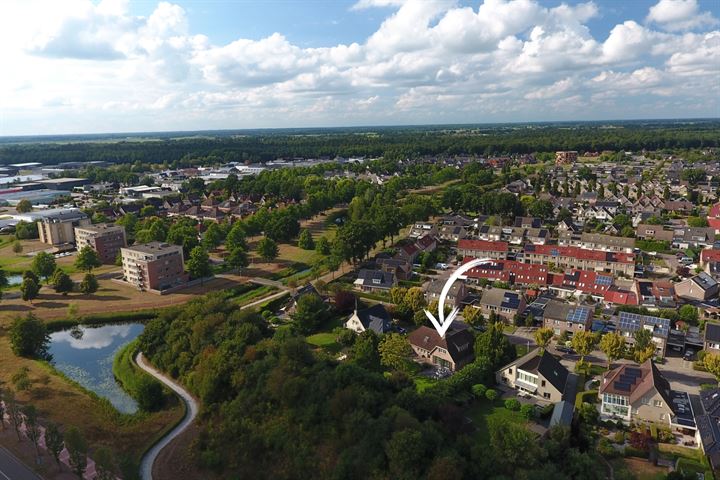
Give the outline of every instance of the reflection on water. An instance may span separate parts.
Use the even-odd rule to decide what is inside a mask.
[[[78,327],[50,334],[49,352],[52,356],[54,365],[57,369],[84,387],[109,400],[113,406],[123,413],[135,413],[138,408],[136,403],[121,387],[115,379],[112,372],[112,366],[115,355],[120,349],[138,336],[143,330],[144,326],[140,324],[123,324],[94,327]]]
[[[13,286],[18,285],[22,283],[22,275],[13,274],[11,275],[6,275],[6,278],[8,282],[8,286]]]

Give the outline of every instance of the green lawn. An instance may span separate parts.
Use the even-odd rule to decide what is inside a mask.
[[[414,380],[417,392],[421,393],[438,382],[438,380],[421,376],[417,376]]]
[[[473,423],[476,428],[476,438],[479,444],[489,445],[490,441],[488,424],[494,420],[501,421],[506,421],[525,425],[527,421],[519,411],[513,411],[505,408],[502,401],[498,400],[491,402],[487,400],[479,401],[467,411],[468,415],[473,421]]]
[[[331,353],[337,353],[343,348],[340,344],[336,342],[336,335],[332,333],[317,333],[306,338],[307,343],[322,348],[327,351]]]

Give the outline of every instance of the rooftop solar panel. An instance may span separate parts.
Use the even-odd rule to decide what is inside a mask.
[[[615,381],[614,383],[614,387],[616,390],[629,392],[630,390],[630,385],[626,383]]]
[[[642,375],[642,371],[640,369],[631,367],[626,367],[625,370],[625,375],[628,375],[634,377],[639,377]]]
[[[597,275],[595,283],[598,285],[604,286],[608,286],[612,284],[612,277],[607,276]]]

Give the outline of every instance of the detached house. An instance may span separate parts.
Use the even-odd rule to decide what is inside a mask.
[[[467,289],[464,283],[460,281],[456,281],[449,290],[446,298],[445,305],[450,305],[458,308],[467,294]],[[438,279],[430,282],[427,287],[425,295],[427,302],[430,303],[434,300],[439,300],[442,290],[445,285],[445,279]]]
[[[370,292],[386,292],[398,284],[395,276],[393,273],[377,270],[361,269],[358,273],[358,277],[354,283],[355,287],[363,291]]]
[[[672,429],[681,431],[686,434],[696,435],[695,417],[688,393],[671,390],[669,383],[663,376],[652,361],[648,360],[643,365],[622,365],[604,374],[602,383],[599,389],[599,397],[601,404],[601,417],[606,418],[616,418],[628,423],[642,421],[667,425]]]
[[[553,403],[561,401],[566,388],[569,384],[568,380],[571,375],[565,367],[554,357],[546,351],[540,354],[537,349],[505,366],[496,373],[497,382],[528,393]]]
[[[474,360],[474,337],[466,328],[459,329],[452,325],[443,339],[434,328],[422,326],[408,335],[408,340],[416,356],[418,361],[454,371],[458,370]]]
[[[355,309],[353,313],[345,323],[345,328],[351,329],[357,333],[361,333],[367,330],[371,330],[378,334],[388,333],[391,329],[391,319],[389,314],[382,304],[376,304],[371,307],[360,310]]]
[[[675,284],[675,292],[678,297],[693,300],[704,301],[709,300],[718,296],[719,286],[718,282],[706,272],[702,272],[694,277],[692,277]]]

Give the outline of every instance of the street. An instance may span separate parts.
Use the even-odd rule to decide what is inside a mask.
[[[38,480],[41,478],[37,475],[24,464],[17,459],[8,451],[4,448],[0,446],[0,480]]]

